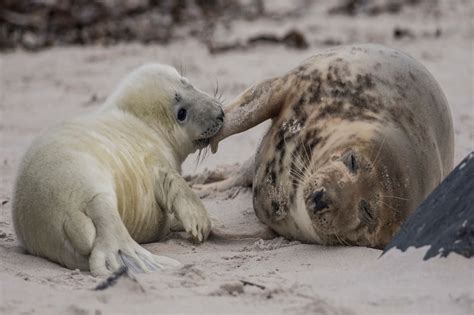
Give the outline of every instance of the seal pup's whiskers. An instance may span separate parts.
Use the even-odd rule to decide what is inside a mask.
[[[175,58],[171,63],[171,65],[177,72],[180,76],[185,77],[186,67],[182,59],[180,58]]]
[[[194,171],[196,171],[198,166],[200,165],[200,163],[204,161],[207,156],[209,151],[208,148],[210,147],[206,146],[205,148],[199,149],[196,159],[196,162]]]
[[[217,78],[215,78],[216,82],[216,85],[213,97],[216,98],[217,94],[218,96],[219,88],[219,83]]]
[[[208,154],[209,150],[209,146],[204,147],[206,148],[199,149],[197,157],[194,171],[196,171],[199,164],[203,162],[206,158]],[[222,108],[222,105],[225,100],[223,97],[223,92],[219,90],[219,83],[217,77],[216,80],[216,85],[213,96],[214,98],[219,104]]]
[[[219,82],[217,78],[216,79],[216,85],[214,93],[214,97],[221,105],[225,102],[225,98],[223,96],[223,91],[219,90]]]

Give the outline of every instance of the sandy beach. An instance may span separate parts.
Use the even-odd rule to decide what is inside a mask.
[[[284,73],[315,52],[335,44],[374,42],[404,50],[425,65],[440,84],[450,104],[455,128],[455,165],[474,149],[474,30],[472,24],[474,9],[471,1],[441,1],[425,1],[421,4],[404,8],[396,14],[359,15],[353,16],[327,14],[334,2],[312,1],[300,12],[290,15],[287,1],[266,1],[269,14],[285,18],[265,18],[248,21],[237,20],[215,32],[214,41],[222,43],[242,40],[267,32],[283,35],[295,28],[304,35],[309,47],[302,49],[264,43],[213,54],[200,40],[184,36],[166,45],[123,43],[113,46],[79,46],[55,47],[35,52],[18,50],[0,53],[0,314],[113,314],[196,313],[234,314],[238,313],[301,314],[474,314],[474,260],[455,254],[423,261],[426,248],[410,249],[406,252],[392,250],[381,257],[381,250],[359,247],[328,247],[303,244],[272,235],[258,220],[253,212],[251,191],[244,187],[204,196],[202,200],[210,213],[222,221],[226,235],[212,235],[206,243],[196,245],[177,234],[163,242],[143,245],[151,252],[173,258],[184,264],[181,269],[137,275],[135,279],[124,277],[115,285],[103,291],[92,290],[104,279],[92,277],[88,272],[73,271],[43,259],[26,254],[15,236],[11,215],[11,203],[16,172],[23,153],[33,139],[48,128],[66,119],[98,109],[120,80],[134,68],[146,62],[157,62],[175,65],[199,88],[212,94],[217,80],[227,102],[254,82]],[[268,123],[222,141],[216,155],[209,153],[199,164],[197,155],[190,156],[183,165],[183,175],[199,174],[205,170],[242,163],[254,153]],[[395,29],[406,30],[408,35],[399,36]]]

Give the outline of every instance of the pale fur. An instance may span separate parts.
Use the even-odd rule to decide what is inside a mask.
[[[211,227],[207,212],[199,198],[192,192],[180,175],[181,164],[188,154],[197,149],[187,129],[177,123],[172,110],[176,91],[181,91],[183,82],[189,84],[171,67],[153,64],[143,66],[134,71],[119,85],[100,110],[91,114],[63,123],[36,139],[25,155],[18,173],[13,208],[13,219],[19,240],[30,253],[48,258],[72,269],[90,270],[95,275],[107,274],[124,265],[135,271],[146,271],[180,265],[175,260],[153,255],[136,243],[157,241],[167,234],[174,219],[198,241],[206,240]],[[195,121],[190,120],[189,124],[201,124],[207,128],[217,110],[213,99],[188,86],[188,94],[210,101],[209,122]]]

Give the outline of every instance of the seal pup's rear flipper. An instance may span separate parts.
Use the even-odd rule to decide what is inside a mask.
[[[121,252],[118,254],[120,262],[131,271],[137,273],[151,272],[153,271],[164,270],[181,266],[181,263],[171,258],[165,256],[161,256],[152,254],[142,247],[140,251],[136,251],[134,256]]]
[[[89,258],[89,264],[90,270],[93,275],[108,275],[124,266],[128,267],[130,271],[138,273],[145,272],[149,272],[179,266],[179,262],[167,257],[155,256],[138,244],[129,234],[117,210],[117,199],[114,192],[96,194],[87,205],[85,213],[91,220],[96,228],[95,237]]]

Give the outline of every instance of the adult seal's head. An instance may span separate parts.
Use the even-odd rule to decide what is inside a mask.
[[[223,123],[224,113],[220,102],[192,85],[187,78],[183,77],[173,67],[159,64],[146,64],[136,69],[125,79],[111,96],[107,102],[135,115],[141,120],[146,122],[151,126],[168,134],[171,142],[180,144],[179,150],[184,156],[208,145],[209,139],[219,131]]]
[[[454,133],[449,106],[440,86],[427,70],[413,58],[401,51],[378,45],[367,44],[337,47],[319,52],[286,74],[260,82],[246,90],[227,108],[224,126],[212,140],[214,150],[219,140],[243,131],[271,118],[273,123],[263,138],[255,157],[253,184],[253,206],[259,219],[281,235],[302,241],[323,244],[346,244],[383,248],[399,228],[401,223],[449,172],[453,164]],[[227,183],[238,182],[227,179]]]
[[[361,135],[352,140],[342,141],[340,145],[316,160],[309,161],[308,165],[302,165],[297,167],[306,171],[300,174],[296,172],[293,176],[301,180],[301,195],[315,231],[323,243],[328,244],[344,243],[363,244],[378,247],[389,241],[406,214],[396,209],[409,209],[411,205],[409,199],[403,196],[408,196],[407,187],[403,185],[403,169],[401,163],[402,158],[393,158],[398,153],[391,150],[397,143],[391,143],[393,139],[370,132],[368,138],[364,139]],[[369,132],[371,127],[369,123],[366,127]]]

